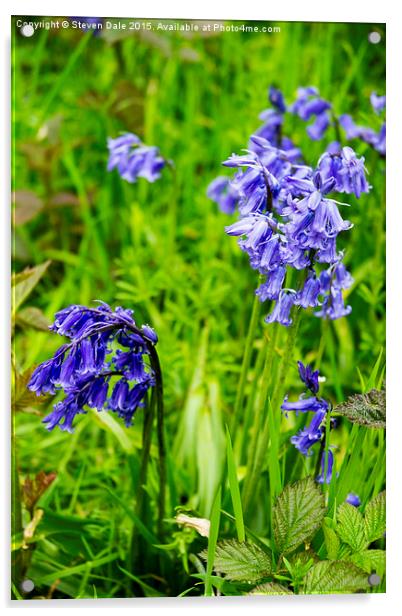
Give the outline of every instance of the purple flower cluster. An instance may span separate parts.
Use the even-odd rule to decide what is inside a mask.
[[[54,332],[69,339],[68,343],[61,345],[52,358],[39,365],[34,371],[28,384],[29,389],[39,395],[47,393],[54,395],[60,390],[64,392],[65,397],[54,405],[53,410],[43,421],[51,431],[57,424],[62,430],[73,432],[73,422],[76,415],[86,412],[85,407],[90,407],[98,410],[109,409],[123,419],[127,427],[131,426],[134,412],[142,404],[148,389],[155,384],[155,376],[150,359],[155,352],[154,347],[157,341],[157,336],[153,329],[146,325],[139,328],[134,321],[132,311],[119,307],[113,310],[106,303],[100,303],[98,308],[90,308],[79,305],[72,305],[58,312],[50,329]]]
[[[233,178],[219,177],[209,186],[208,195],[219,204],[221,210],[230,213],[238,209],[239,219],[225,228],[228,234],[239,238],[239,246],[248,255],[251,267],[266,277],[255,293],[263,303],[268,300],[276,301],[272,311],[266,318],[267,323],[276,321],[288,327],[292,322],[291,314],[293,306],[304,308],[317,308],[316,315],[324,318],[337,319],[350,313],[351,307],[344,304],[343,291],[351,286],[353,280],[343,264],[343,253],[337,249],[337,236],[353,225],[340,214],[340,207],[349,205],[334,199],[334,193],[353,194],[358,198],[370,190],[363,158],[358,156],[350,146],[342,147],[336,142],[330,144],[314,168],[304,163],[299,149],[283,133],[283,119],[286,111],[290,111],[306,121],[316,118],[308,130],[318,139],[318,126],[329,125],[330,104],[323,100],[316,88],[300,88],[295,103],[287,108],[281,91],[271,88],[268,96],[273,107],[262,114],[265,124],[250,138],[249,147],[242,155],[232,155],[223,165],[237,170]],[[301,272],[290,287],[285,284],[290,269]]]
[[[311,366],[304,366],[300,360],[298,366],[299,374],[300,378],[309,391],[308,397],[304,394],[300,396],[298,401],[292,402],[288,401],[288,396],[286,396],[281,407],[287,417],[288,411],[295,411],[297,416],[299,412],[313,412],[314,414],[310,424],[301,429],[297,435],[292,436],[290,440],[301,453],[306,456],[311,455],[310,449],[313,445],[321,440],[325,431],[324,422],[330,404],[325,400],[317,396],[319,388],[319,371],[312,371]]]
[[[307,394],[302,394],[296,402],[288,402],[288,396],[286,396],[281,407],[287,417],[288,411],[294,411],[297,416],[299,412],[305,413],[312,412],[313,416],[309,424],[304,427],[295,435],[291,437],[290,441],[303,455],[308,456],[312,455],[311,448],[318,442],[322,443],[325,432],[325,421],[327,413],[330,409],[330,404],[324,399],[318,397],[319,383],[319,370],[313,371],[310,366],[304,364],[298,360],[298,369],[300,378],[310,392]],[[325,483],[331,483],[334,458],[332,450],[328,449],[327,467],[325,477]],[[321,456],[321,471],[315,480],[319,483],[324,483],[324,479],[326,456],[325,450]]]
[[[138,177],[144,178],[151,183],[160,178],[161,171],[168,162],[160,156],[158,147],[152,146],[147,146],[143,144],[138,136],[132,133],[127,133],[114,139],[108,137],[109,161],[106,169],[110,171],[116,168],[123,179],[131,183],[135,183]]]

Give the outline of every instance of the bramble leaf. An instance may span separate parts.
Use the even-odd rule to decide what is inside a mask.
[[[383,537],[386,526],[386,493],[383,491],[377,495],[374,499],[369,502],[365,510],[365,514],[364,519],[366,540],[368,544]]]
[[[386,397],[385,390],[373,389],[366,394],[357,394],[349,397],[346,401],[335,407],[334,411],[343,416],[353,423],[373,428],[386,428]]]
[[[324,496],[310,476],[286,487],[283,492],[279,495],[273,508],[273,524],[276,547],[280,553],[285,554],[293,551],[301,544],[310,540],[321,525],[325,512]]]
[[[371,549],[369,550],[364,550],[358,553],[351,555],[348,559],[360,568],[370,574],[373,572],[377,574],[382,578],[385,572],[386,558],[386,554],[385,550],[375,549]]]
[[[340,561],[321,561],[313,566],[308,572],[305,577],[303,590],[304,594],[327,594],[353,592],[366,589],[369,585],[367,573],[350,562]]]
[[[351,547],[353,552],[358,552],[367,547],[367,542],[365,532],[365,526],[363,516],[357,508],[347,503],[342,503],[338,509],[337,514],[337,525],[336,529],[340,538]]]
[[[334,529],[331,525],[332,520],[325,518],[322,526],[324,535],[325,547],[326,547],[327,555],[329,560],[337,560],[340,546],[340,541],[338,536]]]
[[[214,570],[225,575],[227,579],[232,580],[248,582],[257,582],[270,575],[272,570],[272,565],[270,556],[256,544],[245,542],[240,542],[233,539],[218,542],[215,552]],[[208,552],[204,551],[199,554],[205,560]]]
[[[276,582],[271,582],[262,584],[255,587],[252,591],[247,594],[251,595],[291,595],[294,593],[290,589]]]

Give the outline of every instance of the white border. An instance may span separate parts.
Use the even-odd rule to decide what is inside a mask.
[[[3,206],[1,210],[0,228],[2,233],[0,280],[2,287],[0,307],[3,327],[1,331],[4,353],[3,367],[9,363],[9,210],[9,124],[9,65],[10,15],[48,15],[61,14],[203,19],[254,19],[274,21],[341,21],[379,23],[387,22],[387,121],[388,125],[387,146],[388,153],[387,168],[387,293],[388,369],[387,373],[388,407],[387,468],[388,507],[387,595],[349,595],[284,598],[247,598],[135,600],[89,600],[13,603],[9,601],[8,487],[9,483],[8,442],[8,402],[9,374],[6,367],[0,373],[0,390],[3,394],[2,416],[3,462],[2,502],[8,504],[1,509],[2,522],[1,599],[3,607],[23,613],[26,609],[74,609],[74,614],[102,609],[129,609],[141,614],[155,608],[167,614],[208,608],[211,613],[230,611],[239,615],[249,608],[260,614],[280,609],[281,616],[306,610],[309,614],[332,615],[341,612],[378,616],[379,610],[395,608],[402,603],[399,595],[402,573],[402,543],[400,525],[402,516],[400,442],[402,410],[399,403],[398,378],[400,382],[401,314],[402,285],[401,228],[400,167],[402,139],[401,122],[401,12],[395,1],[384,0],[380,2],[341,0],[334,2],[289,0],[275,3],[261,2],[237,3],[233,0],[205,0],[199,4],[173,0],[136,3],[113,0],[110,5],[89,0],[52,2],[35,0],[10,2],[6,0],[0,9],[1,67],[1,93],[3,146],[0,150],[0,168],[2,175]]]

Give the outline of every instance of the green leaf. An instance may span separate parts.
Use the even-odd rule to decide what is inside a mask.
[[[22,304],[36,286],[50,264],[50,260],[46,262],[38,266],[24,270],[24,271],[12,276],[12,282],[13,313],[15,314],[20,305]]]
[[[376,496],[367,506],[365,510],[365,514],[364,519],[366,540],[368,544],[383,537],[386,526],[386,494],[384,490]]]
[[[358,394],[351,396],[343,403],[335,407],[334,411],[343,416],[353,423],[373,428],[386,428],[386,397],[385,390],[373,389],[366,394]]]
[[[227,450],[228,478],[230,491],[235,519],[238,541],[245,541],[245,533],[243,515],[240,493],[232,445],[230,434],[228,429],[226,426]]]
[[[347,503],[342,503],[338,509],[337,514],[337,532],[340,538],[351,547],[353,552],[358,552],[367,547],[367,542],[365,532],[365,526],[363,516],[357,508]]]
[[[37,396],[35,392],[28,390],[27,386],[32,374],[32,369],[28,369],[21,374],[17,373],[15,369],[13,372],[14,377],[12,391],[12,408],[14,412],[32,409],[36,410],[36,407],[45,405],[49,402],[50,396],[47,395],[43,396]]]
[[[324,535],[325,547],[326,547],[327,555],[329,560],[337,560],[340,545],[340,541],[337,534],[332,526],[332,519],[325,518],[322,526]]]
[[[324,496],[311,477],[308,477],[286,487],[277,499],[273,509],[273,524],[276,547],[280,553],[285,554],[293,551],[301,544],[310,540],[321,525],[325,512]]]
[[[322,561],[317,563],[310,569],[305,577],[303,590],[304,594],[325,594],[353,592],[366,589],[369,585],[367,573],[350,562],[340,561]]]
[[[16,323],[21,326],[27,326],[40,331],[47,331],[48,333],[50,322],[46,317],[41,310],[35,307],[27,307],[20,311],[16,317]]]
[[[272,565],[270,556],[256,544],[245,542],[241,542],[234,539],[230,539],[218,543],[216,547],[214,566],[215,571],[225,575],[227,579],[232,580],[248,582],[257,582],[270,575],[272,570]],[[205,551],[200,554],[205,560],[206,556]]]
[[[271,582],[262,584],[255,587],[252,591],[247,594],[251,595],[293,595],[292,591],[286,587],[276,582]]]
[[[219,531],[221,508],[221,487],[219,487],[214,500],[211,511],[211,520],[210,531],[208,541],[208,546],[206,558],[207,562],[205,585],[205,596],[213,596],[212,587],[212,572],[216,555],[216,547]]]
[[[382,577],[383,577],[385,572],[386,558],[386,554],[385,550],[375,549],[368,550],[364,550],[358,553],[351,555],[348,560],[352,562],[357,566],[368,573],[375,573]]]

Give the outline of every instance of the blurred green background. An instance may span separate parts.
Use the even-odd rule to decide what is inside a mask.
[[[36,307],[49,322],[57,310],[71,303],[89,304],[96,299],[135,309],[137,321],[150,323],[160,335],[158,346],[164,375],[170,467],[170,507],[185,503],[207,517],[225,460],[225,424],[231,416],[257,278],[234,240],[224,234],[224,227],[236,218],[221,214],[205,194],[209,181],[222,172],[221,161],[246,147],[249,136],[260,124],[258,114],[267,107],[267,86],[277,85],[290,103],[298,86],[315,85],[337,114],[350,113],[358,123],[379,128],[381,120],[374,115],[369,102],[370,92],[385,93],[385,25],[373,24],[280,23],[281,33],[184,34],[173,32],[86,33],[74,30],[37,30],[32,38],[22,37],[13,20],[13,159],[14,219],[13,266],[15,272],[50,261],[49,267],[23,307]],[[126,510],[133,496],[129,477],[138,471],[137,455],[141,444],[141,417],[130,431],[90,415],[77,417],[74,436],[57,430],[48,434],[33,410],[17,413],[17,446],[21,475],[42,471],[58,473],[46,503],[53,516],[35,553],[29,576],[47,590],[66,569],[54,596],[120,596],[129,580],[114,564],[125,553],[132,520]],[[367,378],[384,344],[384,265],[385,165],[376,153],[360,142],[355,149],[364,156],[373,190],[358,201],[348,195],[348,217],[355,225],[339,239],[355,282],[347,295],[353,314],[326,326],[310,313],[303,316],[294,359],[314,362],[320,356],[320,371],[326,376],[325,395],[336,402],[361,389],[360,373]],[[174,162],[153,185],[141,180],[130,186],[114,172],[108,174],[106,139],[128,131],[138,134],[146,144],[159,146],[162,155]],[[17,318],[14,337],[15,365],[19,374],[46,360],[62,340]],[[309,141],[302,121],[290,117],[283,130],[300,145],[308,163],[314,165],[334,134],[328,134],[321,143]],[[81,520],[96,518],[95,524],[73,533],[62,515]],[[295,366],[288,369],[288,388],[294,395],[301,393]],[[183,591],[183,580],[173,582],[164,592],[172,594]],[[369,44],[368,35],[373,29],[383,36],[379,45]],[[341,456],[346,427],[341,425],[337,439]],[[149,492],[155,495],[158,483],[151,473]],[[285,332],[281,331],[276,347],[280,356]],[[373,469],[362,470],[361,484]],[[262,344],[263,322],[255,350]],[[254,387],[252,373],[247,388]],[[256,527],[265,525],[262,516]]]

